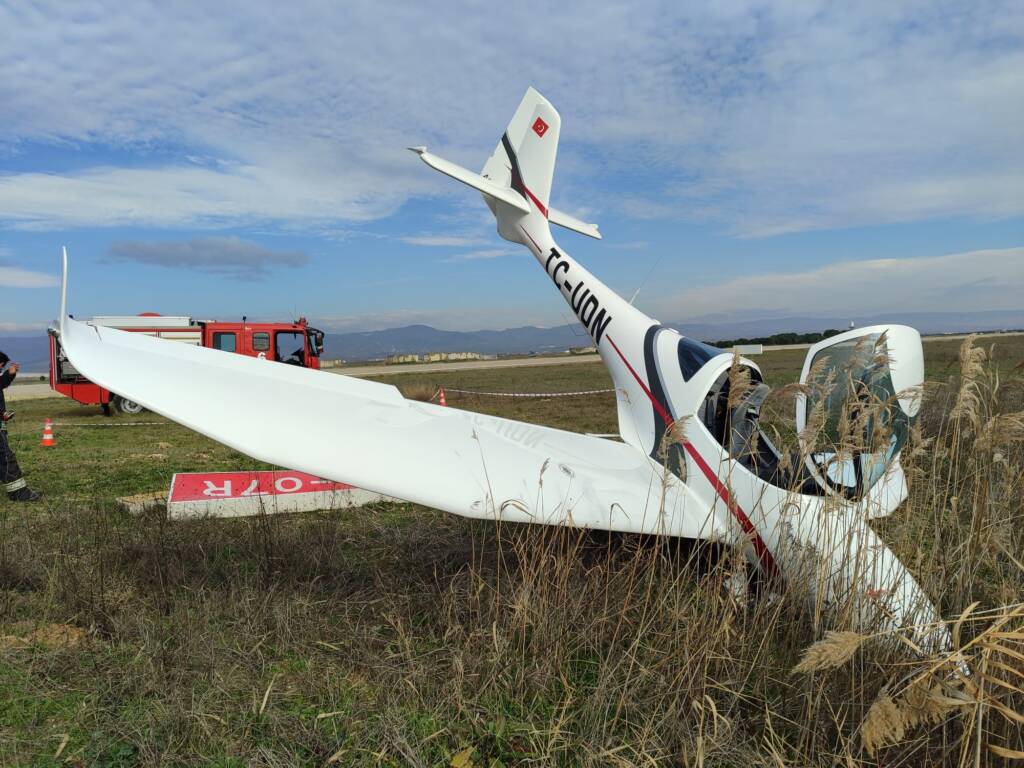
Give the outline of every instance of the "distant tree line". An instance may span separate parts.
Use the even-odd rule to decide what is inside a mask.
[[[798,344],[813,344],[843,332],[836,329],[828,329],[822,332],[806,333],[785,332],[762,337],[748,338],[740,338],[729,340],[721,340],[710,343],[714,346],[722,348],[732,347],[737,345],[760,344],[767,346]]]

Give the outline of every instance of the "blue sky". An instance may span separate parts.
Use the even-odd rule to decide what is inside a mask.
[[[626,3],[595,6],[467,3],[388,5],[377,3],[189,3],[0,4],[0,334],[32,333],[56,314],[54,282],[60,245],[72,254],[72,310],[79,316],[156,311],[216,318],[308,316],[329,330],[363,330],[420,322],[457,330],[565,323],[569,313],[526,251],[500,240],[478,195],[430,171],[404,148],[418,144],[475,169],[483,165],[527,86],[539,88],[562,114],[561,144],[552,203],[602,226],[603,242],[558,231],[559,242],[611,285],[629,295],[644,281],[638,304],[663,320],[816,314],[1019,309],[1024,291],[1024,11],[1020,3]]]

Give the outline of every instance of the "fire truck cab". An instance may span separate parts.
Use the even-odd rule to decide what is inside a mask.
[[[324,337],[323,332],[309,326],[304,317],[293,323],[255,323],[244,320],[239,322],[197,321],[188,316],[166,316],[153,313],[143,313],[137,316],[100,316],[86,322],[90,324],[144,334],[170,340],[264,359],[268,361],[319,369]],[[50,385],[53,390],[86,405],[100,405],[108,414],[112,406],[124,413],[137,413],[143,410],[139,404],[108,391],[80,375],[69,362],[61,349],[59,333],[56,329],[49,329],[50,357]]]

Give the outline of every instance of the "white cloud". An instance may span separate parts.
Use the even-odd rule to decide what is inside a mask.
[[[423,234],[421,235],[402,237],[402,242],[413,245],[431,247],[466,247],[484,245],[490,241],[480,237],[457,235],[437,235]]]
[[[49,274],[12,267],[0,266],[0,287],[7,288],[42,288],[53,287],[59,284],[57,278]]]
[[[21,229],[91,226],[147,226],[151,227],[214,226],[260,221],[359,221],[379,218],[392,212],[402,201],[403,195],[385,188],[370,196],[361,191],[379,180],[365,168],[339,169],[337,176],[316,177],[301,175],[301,169],[272,168],[256,165],[229,165],[215,169],[195,167],[129,168],[101,167],[64,175],[38,173],[0,174],[0,215]]]
[[[10,225],[41,228],[90,225],[205,226],[254,221],[292,223],[362,221],[388,215],[411,196],[465,194],[421,167],[402,147],[425,143],[471,167],[480,167],[526,86],[533,83],[558,105],[565,121],[555,204],[596,209],[618,207],[636,215],[707,219],[746,235],[915,220],[938,216],[1024,216],[1024,156],[1019,147],[1024,112],[1024,6],[1014,2],[863,4],[749,2],[682,5],[658,0],[637,5],[514,4],[502,7],[500,25],[488,5],[410,6],[392,14],[375,4],[292,4],[284,16],[214,4],[113,3],[0,6],[0,28],[17,31],[0,48],[0,140],[13,153],[32,142],[116,150],[123,163],[40,173],[12,172],[0,179],[0,216]]]
[[[455,254],[444,261],[451,263],[457,263],[480,260],[487,260],[504,257],[519,255],[519,251],[501,248],[502,249],[484,249]]]
[[[1024,292],[1024,247],[996,250],[986,250],[920,258],[844,261],[803,272],[754,275],[699,289],[688,290],[663,303],[659,310],[674,318],[693,318],[711,315],[720,316],[723,312],[801,315],[824,313],[830,316],[840,313],[853,316],[889,312],[948,312],[988,310],[1019,310]]]

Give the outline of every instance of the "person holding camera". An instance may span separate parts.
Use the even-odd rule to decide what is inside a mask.
[[[27,502],[36,501],[42,497],[42,493],[29,488],[9,443],[6,424],[13,418],[13,413],[7,410],[4,391],[15,379],[19,369],[18,364],[10,362],[10,358],[4,353],[0,351],[0,483],[11,501]]]

